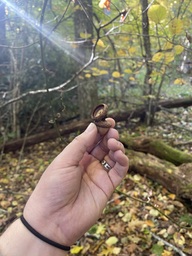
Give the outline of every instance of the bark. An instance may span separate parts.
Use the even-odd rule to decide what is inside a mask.
[[[127,148],[137,151],[145,153],[149,153],[161,159],[163,159],[172,163],[175,165],[180,165],[184,163],[192,163],[192,155],[185,152],[183,152],[168,145],[164,142],[162,140],[150,138],[148,137],[139,137],[133,138],[135,137],[126,136],[128,137],[122,137],[121,140]]]
[[[177,195],[180,199],[187,207],[192,212],[192,163],[187,163],[177,167],[173,164],[165,160],[158,159],[157,157],[147,154],[130,150],[127,150],[126,152],[130,160],[130,164],[129,171],[136,172],[147,177],[152,180],[162,185],[169,191]]]

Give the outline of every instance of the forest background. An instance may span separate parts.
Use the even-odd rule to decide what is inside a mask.
[[[119,123],[120,131],[127,130],[127,124],[138,109],[143,109],[137,115],[145,130],[154,125],[158,117],[157,110],[165,110],[161,103],[166,100],[169,104],[179,101],[179,105],[185,107],[179,111],[180,119],[187,115],[189,120],[188,125],[191,134],[190,118],[192,112],[186,112],[185,99],[189,102],[187,106],[191,106],[192,78],[192,53],[191,49],[192,37],[192,1],[170,1],[166,0],[152,1],[145,0],[139,1],[114,0],[90,1],[71,0],[67,1],[55,0],[1,0],[0,5],[0,126],[2,190],[1,203],[4,227],[16,215],[16,210],[20,213],[21,209],[17,202],[25,203],[26,197],[23,192],[18,195],[18,184],[26,185],[28,194],[35,185],[31,184],[33,177],[36,181],[40,174],[35,173],[36,161],[41,172],[48,161],[44,144],[39,144],[36,149],[42,156],[37,161],[36,156],[31,156],[25,147],[28,137],[45,134],[50,130],[55,130],[58,138],[54,145],[58,148],[62,146],[63,140],[59,127],[65,127],[73,120],[81,121],[90,119],[91,110],[98,104],[103,102],[109,106],[109,115],[120,117],[122,113],[129,113],[127,117],[118,118],[126,123]],[[147,245],[145,249],[140,245],[144,238],[138,236],[135,232],[139,225],[146,231],[143,225],[153,226],[152,222],[144,223],[134,221],[135,212],[126,216],[126,212],[121,211],[123,215],[118,215],[124,222],[133,221],[132,225],[129,230],[133,228],[135,239],[128,238],[132,246],[128,248],[130,255],[137,251],[137,255],[144,252],[156,255],[175,255],[175,248],[167,251],[162,243],[153,245],[151,233],[147,233]],[[87,242],[77,246],[73,253],[87,253],[89,249],[89,255],[113,255],[124,251],[128,253],[125,249],[121,249],[123,241],[116,237],[126,227],[113,227],[114,236],[108,234],[113,240],[103,247],[98,245],[95,249],[85,246]],[[186,238],[179,230],[177,233],[174,225],[174,234],[168,234],[176,246],[180,243],[179,248],[186,252],[191,253],[192,244],[184,242],[192,238],[190,231]],[[102,241],[106,240],[106,225],[100,222],[88,239],[104,236]],[[10,141],[12,146],[17,141],[21,141],[21,152],[6,154],[6,146]],[[191,223],[191,216],[185,209],[178,218],[184,217],[187,224]],[[143,178],[132,175],[129,179],[139,184]],[[153,212],[154,208],[150,205],[153,218],[158,217],[160,213]],[[113,201],[115,210],[119,202],[119,199]],[[10,183],[10,177],[14,177],[14,185]],[[28,177],[21,175],[24,168]],[[182,150],[191,152],[191,146]],[[145,187],[149,181],[144,180]],[[166,195],[174,197],[166,191]],[[66,143],[71,138],[65,138]],[[9,161],[10,167],[5,166]]]

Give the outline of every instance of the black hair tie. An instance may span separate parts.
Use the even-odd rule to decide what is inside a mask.
[[[48,238],[44,236],[35,230],[26,220],[23,215],[20,218],[20,219],[23,224],[30,232],[41,240],[48,244],[60,249],[66,251],[70,251],[70,247],[68,246],[63,245],[51,240]]]

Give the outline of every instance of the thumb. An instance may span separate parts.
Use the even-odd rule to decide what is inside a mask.
[[[92,147],[97,143],[97,140],[98,134],[96,125],[94,123],[90,123],[86,130],[78,136],[74,138],[72,142],[69,144],[67,146],[58,156],[56,159],[58,160],[57,164],[61,163],[62,166],[59,167],[66,167],[74,165],[78,165],[80,161],[85,153],[85,152],[89,152]]]

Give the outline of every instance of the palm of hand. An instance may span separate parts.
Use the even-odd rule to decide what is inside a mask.
[[[118,141],[118,133],[113,129],[110,130],[103,140],[102,146],[97,144],[99,137],[97,140],[97,130],[95,126],[94,130],[82,134],[64,149],[49,166],[42,176],[37,186],[26,205],[24,212],[24,216],[35,229],[43,235],[59,243],[67,245],[71,245],[92,226],[99,217],[114,189],[120,182],[125,175],[128,167],[128,161],[124,154],[123,146]],[[110,164],[113,168],[107,173],[100,164],[100,160],[106,157],[110,160]],[[103,151],[103,146],[107,147],[108,152]],[[90,148],[92,149],[91,154],[88,153]]]

